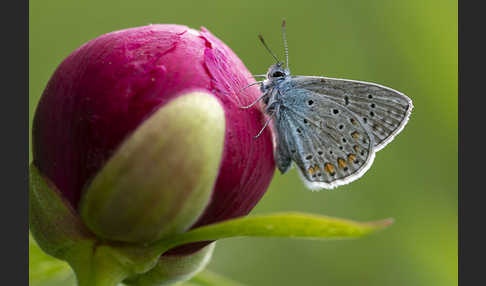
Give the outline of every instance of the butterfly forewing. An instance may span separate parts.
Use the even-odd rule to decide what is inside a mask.
[[[327,99],[344,106],[352,112],[356,114],[372,133],[375,141],[375,151],[382,149],[388,143],[401,131],[407,122],[413,106],[411,100],[403,94],[394,90],[377,84],[358,81],[322,77],[302,76],[296,76],[291,79],[293,88],[302,88],[319,94]]]
[[[315,92],[303,89],[292,89],[290,93],[283,91],[281,105],[276,123],[278,141],[276,154],[277,164],[280,170],[287,170],[290,165],[290,159],[295,162],[308,187],[314,189],[331,188],[348,183],[360,177],[369,167],[374,157],[373,147],[375,143],[372,135],[360,118],[344,106],[328,99]]]

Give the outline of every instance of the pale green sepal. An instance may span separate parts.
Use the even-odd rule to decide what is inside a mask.
[[[161,256],[158,261],[155,267],[146,273],[128,278],[123,283],[132,286],[156,286],[169,285],[189,280],[206,267],[210,260],[214,249],[215,242],[214,242],[192,254],[181,256]]]
[[[78,282],[78,286],[115,286],[128,277],[145,273],[155,266],[161,253],[152,248],[147,248],[142,245],[113,243],[115,242],[87,241],[78,242],[66,252],[64,258],[72,268],[76,276]]]
[[[75,272],[78,286],[117,286],[124,279],[130,275],[130,268],[119,260],[119,253],[108,245],[98,245],[94,243],[87,242],[83,243],[79,243],[68,252],[66,256],[66,259]]]
[[[225,132],[225,117],[223,108],[217,99],[209,93],[195,91],[180,96],[163,106],[147,119],[129,136],[97,175],[84,194],[80,209],[83,220],[91,230],[99,236],[110,240],[130,242],[151,242],[187,230],[198,218],[209,201],[218,172],[222,155]]]

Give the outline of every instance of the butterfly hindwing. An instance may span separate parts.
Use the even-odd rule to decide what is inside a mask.
[[[377,84],[350,80],[308,76],[296,76],[291,78],[292,88],[302,88],[319,94],[327,99],[344,106],[358,116],[367,126],[374,136],[375,146],[375,152],[381,149],[387,144],[401,131],[407,122],[413,106],[411,100],[403,94],[395,90]]]
[[[287,126],[286,122],[282,121],[283,118],[277,121],[281,123],[275,125],[276,131],[276,139],[275,160],[277,167],[282,174],[286,173],[290,169],[292,161],[291,154],[290,156],[289,138],[286,138],[290,135],[286,131],[285,127]]]
[[[275,121],[278,141],[276,155],[277,166],[281,167],[281,162],[289,162],[281,158],[289,158],[295,162],[307,186],[312,189],[330,189],[340,185],[346,184],[360,177],[370,166],[374,157],[373,145],[375,145],[373,136],[358,116],[344,106],[336,103],[317,93],[303,89],[293,89],[286,91],[282,91],[282,99],[278,117]]]

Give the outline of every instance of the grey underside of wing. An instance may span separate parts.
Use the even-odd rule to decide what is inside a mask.
[[[407,122],[413,106],[411,100],[403,94],[393,89],[376,84],[358,81],[320,77],[297,76],[292,78],[292,83],[294,88],[301,88],[318,93],[339,104],[344,106],[357,115],[367,126],[374,136],[375,146],[375,151],[380,150],[394,138],[403,128]]]
[[[348,183],[358,178],[369,168],[374,156],[373,150],[374,142],[371,134],[354,114],[345,108],[314,93],[302,89],[292,91],[292,96],[286,95],[286,98],[293,97],[281,106],[276,123],[277,139],[276,159],[277,165],[282,173],[288,170],[290,163],[294,161],[309,188],[314,189],[331,188]],[[311,99],[313,104],[308,104]]]
[[[276,133],[277,138],[276,143],[275,158],[276,164],[280,172],[283,174],[285,173],[290,169],[292,161],[290,153],[290,149],[287,142],[289,142],[290,138],[288,138],[289,135],[286,129],[285,129],[288,124],[285,122],[279,121],[275,126],[277,132]]]

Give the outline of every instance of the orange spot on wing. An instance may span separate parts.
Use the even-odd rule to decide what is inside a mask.
[[[344,159],[340,158],[337,159],[339,168],[343,168],[346,167],[346,161]]]
[[[317,165],[313,166],[315,167],[310,167],[308,170],[309,174],[312,175],[316,173],[321,170],[319,166]]]
[[[309,174],[312,175],[316,172],[315,171],[313,167],[310,167],[308,170]]]
[[[335,169],[333,165],[329,163],[325,163],[324,168],[326,172],[330,174],[334,174],[335,173]]]

